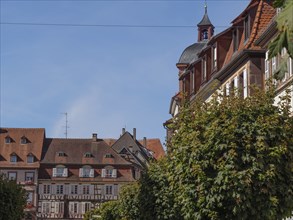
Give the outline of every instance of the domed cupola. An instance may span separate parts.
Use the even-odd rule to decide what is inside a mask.
[[[210,40],[214,33],[214,27],[211,22],[208,16],[207,9],[207,5],[205,2],[205,13],[201,21],[197,24],[198,28],[198,42],[203,41],[205,41]]]

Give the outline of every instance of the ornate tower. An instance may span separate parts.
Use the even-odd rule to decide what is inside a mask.
[[[205,1],[205,13],[201,21],[197,24],[198,28],[198,42],[211,39],[214,33],[214,27],[211,22],[208,16],[207,11],[207,5]]]

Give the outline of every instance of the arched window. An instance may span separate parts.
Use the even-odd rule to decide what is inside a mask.
[[[209,30],[205,29],[203,30],[202,31],[202,38],[203,40],[208,39],[208,31]]]

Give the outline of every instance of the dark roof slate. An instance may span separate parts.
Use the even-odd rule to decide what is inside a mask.
[[[198,53],[206,46],[207,42],[208,41],[201,41],[203,42],[198,42],[191,45],[186,48],[181,55],[178,62],[179,63],[189,64],[195,62],[198,58]]]
[[[205,13],[202,19],[197,25],[198,26],[213,26],[209,18],[207,13]]]

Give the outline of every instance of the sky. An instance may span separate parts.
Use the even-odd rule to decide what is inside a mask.
[[[31,128],[46,128],[46,137],[65,138],[66,122],[65,112],[67,115],[68,124],[67,138],[91,138],[92,133],[97,133],[100,138],[118,138],[124,126],[131,134],[133,128],[137,128],[137,138],[160,138],[164,144],[166,132],[162,124],[170,118],[169,111],[171,97],[178,91],[178,71],[175,65],[184,49],[197,41],[197,26],[204,14],[204,1],[198,0],[101,0],[1,0],[0,59],[0,127]],[[207,2],[209,18],[215,27],[215,32],[219,33],[230,26],[232,20],[245,9],[249,2],[244,0],[233,0],[227,1],[216,0]]]

